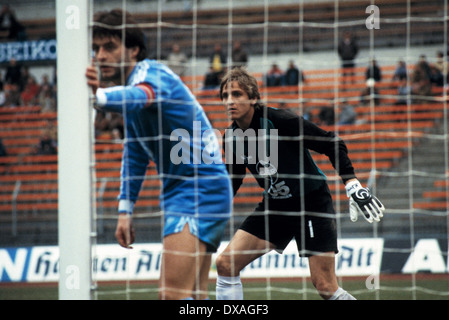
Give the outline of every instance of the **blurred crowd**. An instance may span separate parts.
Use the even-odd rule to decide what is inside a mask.
[[[18,63],[15,59],[11,59],[3,76],[0,72],[0,107],[30,106],[35,105],[41,106],[41,112],[56,112],[57,105],[56,82],[56,71],[51,80],[48,74],[44,74],[39,81],[29,72],[29,68]]]
[[[398,61],[393,76],[386,80],[381,68],[375,59],[371,60],[366,67],[365,76],[365,87],[361,90],[358,104],[366,104],[374,100],[375,104],[379,103],[380,96],[376,84],[381,82],[390,81],[391,87],[396,89],[397,105],[432,101],[428,97],[433,95],[433,88],[442,87],[449,82],[448,63],[443,52],[438,51],[432,63],[428,62],[426,56],[422,55],[412,68],[408,68],[404,61]],[[51,77],[47,74],[42,75],[41,79],[36,79],[29,71],[29,67],[21,65],[15,59],[11,59],[5,69],[0,72],[0,108],[12,108],[18,106],[40,106],[41,113],[57,113],[57,73],[56,69]],[[234,41],[230,52],[230,60],[227,55],[228,51],[223,49],[219,42],[215,43],[208,58],[208,70],[204,75],[203,89],[216,89],[220,84],[222,77],[228,69],[248,65],[250,55],[240,41]],[[283,70],[278,61],[273,62],[269,69],[263,73],[263,85],[267,87],[294,86],[307,83],[304,73],[297,66],[300,61],[290,60]],[[341,60],[342,85],[346,85],[346,90],[356,90],[361,87],[351,87],[355,82],[355,68],[359,49],[356,40],[350,32],[344,32],[336,51]],[[344,99],[338,107],[339,116],[335,117],[335,108],[331,105],[321,107],[318,113],[313,113],[306,112],[304,116],[320,124],[332,124],[336,121],[341,124],[348,124],[357,122],[357,115],[354,110],[354,103]],[[97,111],[95,119],[95,135],[97,139],[114,140],[123,140],[123,119],[121,115]],[[26,39],[25,29],[16,18],[13,11],[5,4],[0,11],[0,30],[11,41],[20,41]],[[176,42],[164,59],[168,66],[181,77],[185,76],[189,57]],[[53,153],[56,149],[56,135],[53,129],[54,125],[50,124],[50,129],[46,130],[41,145],[36,147],[36,153]],[[1,150],[0,154],[4,154],[5,150]]]

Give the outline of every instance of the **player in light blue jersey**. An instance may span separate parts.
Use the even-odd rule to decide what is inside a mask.
[[[87,83],[92,89],[96,99],[96,107],[105,111],[122,113],[124,119],[125,135],[121,169],[121,184],[118,208],[119,215],[116,232],[116,238],[121,246],[128,248],[135,241],[131,217],[150,161],[154,161],[162,182],[160,206],[164,214],[164,234],[160,287],[160,299],[206,298],[211,255],[217,249],[231,212],[232,194],[229,176],[221,158],[221,153],[217,138],[202,108],[182,80],[167,67],[154,60],[146,59],[144,37],[142,31],[136,27],[129,27],[136,23],[129,14],[117,9],[96,14],[93,30],[93,49],[97,66],[88,67],[86,71]],[[100,79],[115,84],[107,88],[100,88]],[[124,33],[121,27],[124,22],[127,26]]]

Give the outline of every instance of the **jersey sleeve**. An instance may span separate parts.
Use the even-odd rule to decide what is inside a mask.
[[[150,106],[155,99],[154,91],[151,85],[147,83],[142,83],[132,86],[116,86],[109,88],[98,88],[96,94],[96,105],[105,111],[122,113],[138,111],[142,108]]]
[[[129,142],[125,142],[122,156],[121,175],[121,180],[119,200],[119,214],[124,212],[132,214],[134,205],[137,199],[142,186],[150,159],[148,155],[141,146],[139,141],[133,141],[133,139],[129,139]]]
[[[304,147],[310,150],[326,155],[338,173],[344,183],[349,180],[356,177],[353,165],[348,155],[348,150],[346,144],[341,138],[336,136],[333,132],[324,130],[313,123],[301,117],[298,118],[300,119],[290,120],[290,130],[295,131],[296,135],[303,136]]]

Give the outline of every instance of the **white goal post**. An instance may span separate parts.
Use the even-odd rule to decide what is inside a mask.
[[[88,29],[89,9],[89,0],[57,0],[56,5],[57,55],[58,84],[58,180],[59,196],[58,229],[60,258],[59,269],[59,300],[86,300],[91,298],[91,243],[93,198],[92,183],[92,166],[94,153],[90,150],[91,146],[93,126],[89,101],[89,93],[84,74],[87,66],[90,62]]]

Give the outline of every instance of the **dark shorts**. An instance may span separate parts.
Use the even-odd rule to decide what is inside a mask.
[[[261,239],[266,240],[275,245],[277,251],[282,252],[294,237],[296,241],[300,256],[306,257],[326,252],[338,252],[337,245],[337,237],[335,215],[331,196],[328,187],[327,186],[315,191],[305,197],[305,210],[301,211],[296,204],[295,208],[289,202],[283,210],[271,211],[265,211],[260,206],[244,221],[239,228]]]

